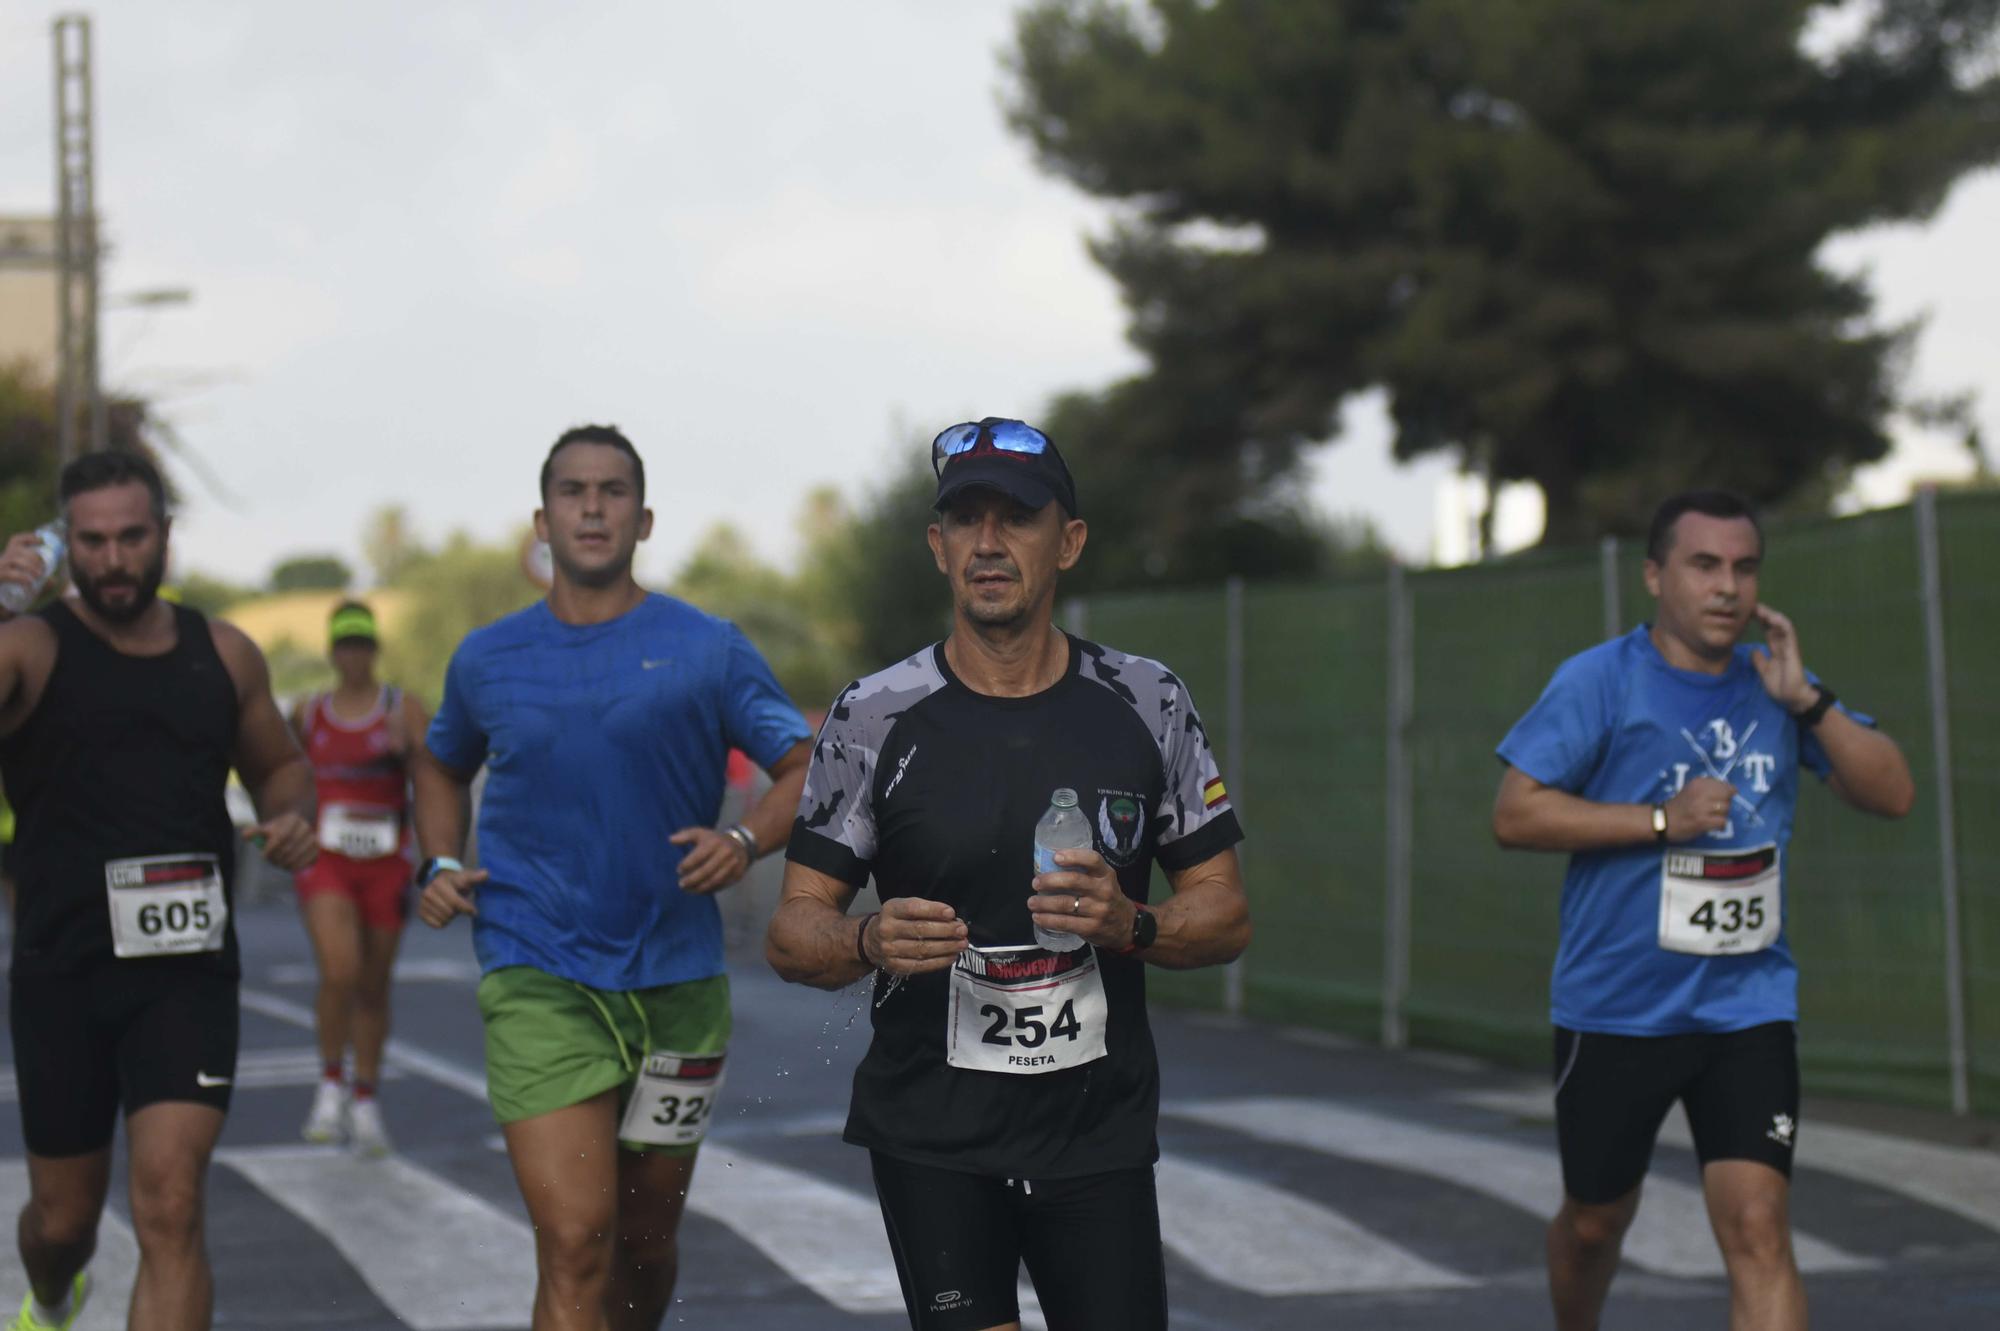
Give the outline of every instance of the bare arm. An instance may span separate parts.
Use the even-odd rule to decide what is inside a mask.
[[[1916,796],[1914,781],[1906,759],[1896,742],[1884,733],[1861,724],[1836,708],[1829,711],[1813,732],[1833,765],[1828,785],[1844,802],[1859,810],[1887,818],[1902,818],[1912,810]]]
[[[411,757],[411,771],[415,802],[415,830],[420,853],[425,858],[462,858],[470,823],[470,789],[475,773],[465,773],[441,763],[419,739]],[[422,888],[417,905],[418,918],[435,928],[443,927],[459,914],[476,915],[472,889],[488,877],[486,870],[443,870]]]
[[[948,904],[911,897],[891,897],[880,910],[853,921],[845,914],[860,889],[794,861],[787,862],[781,901],[767,932],[766,959],[785,981],[826,989],[840,989],[879,968],[895,974],[912,975],[949,968],[968,943],[967,928]]]
[[[1915,787],[1905,758],[1894,741],[1834,709],[1826,713],[1814,732],[1833,769],[1829,783],[1838,796],[1856,809],[1886,817],[1901,818],[1915,805]],[[1760,605],[1755,612],[1766,633],[1766,645],[1753,651],[1752,660],[1770,697],[1796,716],[1819,702],[1820,688],[1812,683],[1803,664],[1798,633],[1790,618],[1768,605]]]
[[[782,848],[788,840],[806,778],[812,748],[811,741],[800,740],[765,771],[772,783],[742,822],[755,841],[760,856]],[[671,843],[691,847],[679,865],[679,884],[683,890],[709,894],[739,882],[751,865],[751,858],[735,839],[708,827],[690,827],[677,830],[669,839]]]
[[[312,825],[317,811],[312,769],[272,696],[268,668],[260,649],[241,631],[223,621],[210,620],[212,639],[236,686],[239,700],[238,734],[232,762],[252,799],[261,823],[245,832],[246,839],[262,838],[264,856],[281,869],[295,871],[311,863],[318,853]]]
[[[1232,847],[1191,866],[1166,873],[1173,895],[1153,910],[1159,926],[1156,941],[1140,955],[1146,962],[1173,969],[1188,969],[1231,962],[1248,946],[1252,931],[1239,858]],[[1138,907],[1124,892],[1111,868],[1095,850],[1060,850],[1053,853],[1059,870],[1035,876],[1029,907],[1036,923],[1043,928],[1074,933],[1101,949],[1119,953],[1132,943]]]
[[[1658,840],[1652,821],[1652,805],[1599,803],[1544,784],[1509,765],[1501,781],[1492,817],[1494,839],[1504,848],[1570,852],[1600,850],[1644,845]],[[1668,842],[1686,842],[1727,825],[1735,787],[1724,781],[1703,777],[1691,779],[1666,805]]]

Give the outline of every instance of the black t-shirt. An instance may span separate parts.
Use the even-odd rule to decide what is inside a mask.
[[[975,693],[952,675],[941,644],[850,685],[836,701],[816,744],[787,858],[859,887],[873,877],[880,897],[912,896],[951,904],[979,948],[1032,944],[1033,830],[1057,788],[1072,788],[1127,896],[1145,902],[1154,860],[1173,872],[1209,859],[1242,839],[1200,720],[1185,685],[1158,663],[1071,637],[1068,669],[1054,686],[1030,697],[1004,698]],[[1077,1067],[1021,1074],[956,1067],[947,1062],[950,972],[933,973],[896,983],[878,972],[872,1011],[874,1038],[856,1073],[845,1140],[912,1162],[1001,1177],[1058,1178],[1138,1166],[1157,1159],[1158,1066],[1146,1013],[1143,961],[1102,951],[1097,955],[1107,1009],[1105,1056]]]

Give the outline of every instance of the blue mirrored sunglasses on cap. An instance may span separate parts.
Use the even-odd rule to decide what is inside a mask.
[[[994,449],[1011,453],[1039,455],[1051,451],[1050,441],[1043,433],[1019,420],[990,418],[982,421],[956,424],[940,432],[933,440],[933,472],[941,476],[943,466],[949,458],[976,450],[983,432]]]

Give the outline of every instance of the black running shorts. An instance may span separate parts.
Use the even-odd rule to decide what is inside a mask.
[[[1164,1265],[1153,1166],[1051,1181],[992,1178],[904,1162],[872,1152],[875,1183],[912,1326],[917,1331],[975,1331],[1018,1319],[1017,1276],[1024,1262],[1051,1331],[1163,1331],[1167,1324]]]
[[[1799,1110],[1799,1076],[1794,1025],[1785,1021],[1722,1034],[1697,1033],[1658,1037],[1618,1036],[1556,1028],[1554,1039],[1557,1131],[1566,1193],[1580,1203],[1605,1204],[1623,1197],[1643,1180],[1661,1124],[1677,1099],[1683,1103],[1699,1161],[1746,1160],[1763,1163],[1790,1177]]]
[[[233,977],[145,962],[116,961],[65,974],[13,976],[10,982],[10,1024],[25,1143],[28,1152],[49,1158],[88,1154],[110,1145],[119,1107],[128,1115],[155,1102],[181,1101],[205,1104],[227,1112],[234,1077],[239,1033],[238,981]]]

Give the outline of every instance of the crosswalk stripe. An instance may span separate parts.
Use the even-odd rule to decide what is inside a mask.
[[[1476,1283],[1366,1231],[1339,1213],[1257,1180],[1170,1155],[1159,1161],[1157,1178],[1163,1239],[1167,1247],[1212,1281],[1266,1296],[1457,1288]]]
[[[93,1287],[74,1331],[114,1331],[125,1326],[138,1260],[137,1246],[132,1230],[123,1217],[107,1208],[99,1227],[97,1249],[89,1268]],[[18,1214],[30,1196],[26,1162],[22,1159],[0,1160],[0,1216],[10,1219]],[[6,1259],[0,1261],[0,1316],[11,1316],[29,1292],[26,1275],[10,1242],[4,1244]]]
[[[1310,1099],[1248,1098],[1188,1103],[1166,1107],[1173,1114],[1264,1140],[1391,1167],[1460,1185],[1542,1218],[1552,1213],[1560,1191],[1560,1165],[1554,1153],[1474,1134],[1441,1129]],[[1661,1274],[1689,1278],[1719,1278],[1725,1274],[1700,1191],[1686,1183],[1654,1176],[1647,1181],[1645,1199],[1625,1240],[1624,1255],[1632,1263]],[[1794,1233],[1794,1250],[1801,1271],[1817,1273],[1871,1269],[1879,1264],[1803,1233]]]
[[[859,1314],[903,1313],[904,1301],[875,1202],[797,1170],[762,1160],[711,1140],[703,1145],[700,1165],[687,1202],[690,1209],[727,1226],[794,1278],[843,1311]],[[1031,1289],[1024,1285],[1019,1291],[1023,1329],[1046,1327]]]
[[[234,1077],[234,1084],[237,1090],[309,1086],[317,1084],[324,1072],[317,1050],[309,1046],[284,1049],[245,1051],[239,1055]],[[18,1085],[12,1067],[0,1067],[0,1104],[18,1101]],[[405,1076],[402,1068],[390,1066],[383,1069],[384,1080]]]
[[[2000,1152],[1917,1141],[1849,1126],[1808,1121],[1799,1130],[1795,1158],[1796,1166],[1833,1174],[1886,1189],[2000,1232]],[[1551,1094],[1544,1086],[1517,1089],[1477,1091],[1452,1097],[1460,1102],[1521,1118],[1552,1122],[1554,1115]],[[1692,1139],[1683,1117],[1670,1114],[1659,1140],[1692,1149]]]
[[[534,1248],[529,1226],[478,1197],[402,1159],[366,1160],[335,1148],[287,1147],[225,1148],[216,1157],[329,1240],[403,1324],[420,1331],[527,1327],[534,1294]]]
[[[486,1081],[482,1073],[467,1069],[449,1060],[440,1058],[402,1040],[391,1038],[385,1043],[384,1069],[417,1074],[484,1103],[487,1097]],[[243,1008],[309,1031],[316,1029],[316,1019],[312,1010],[291,1000],[246,986],[240,990],[240,1003]]]

